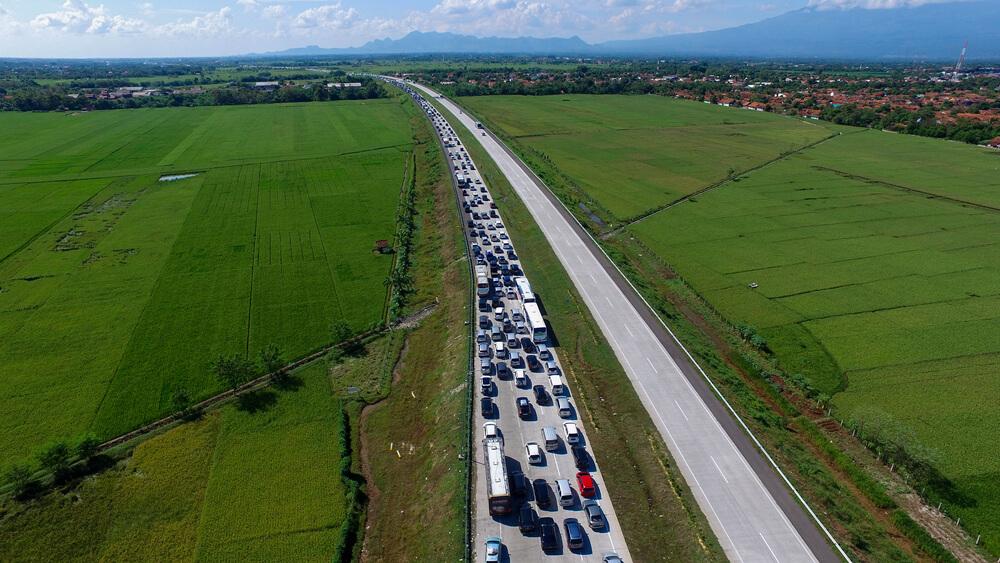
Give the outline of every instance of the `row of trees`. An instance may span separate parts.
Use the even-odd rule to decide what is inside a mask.
[[[877,109],[861,108],[854,104],[846,104],[838,107],[826,107],[822,110],[821,118],[835,123],[860,127],[867,127],[890,130],[915,135],[954,140],[974,144],[984,143],[1000,135],[1000,119],[987,122],[958,117],[954,122],[939,122],[934,107],[926,106],[917,111],[911,111],[904,109],[893,109],[887,106]]]
[[[235,391],[241,386],[267,374],[274,374],[277,378],[283,374],[282,369],[287,366],[281,350],[276,344],[271,343],[260,349],[258,358],[254,359],[239,353],[228,356],[219,356],[212,364],[212,369],[220,383],[226,387]]]
[[[257,90],[247,87],[215,88],[201,94],[188,94],[176,93],[161,95],[114,99],[89,99],[83,96],[71,97],[68,91],[60,87],[37,87],[16,89],[10,93],[11,99],[0,99],[0,111],[78,111],[91,106],[98,110],[129,109],[149,107],[209,106],[284,103],[319,101],[354,100],[384,98],[387,94],[381,83],[369,78],[363,78],[361,88],[327,88],[323,82],[302,86],[289,86],[270,91]]]
[[[68,476],[74,463],[79,461],[88,462],[98,453],[101,442],[93,433],[87,433],[70,440],[63,438],[54,439],[37,449],[30,459],[20,462],[16,462],[7,469],[4,475],[4,481],[13,486],[16,495],[25,494],[37,485],[36,474],[39,470],[50,472],[55,482],[60,482]]]

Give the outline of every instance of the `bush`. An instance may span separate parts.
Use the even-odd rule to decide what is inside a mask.
[[[28,462],[18,462],[10,466],[4,473],[4,482],[13,486],[16,495],[20,495],[29,489],[33,482],[33,466]]]
[[[72,461],[72,450],[69,444],[63,439],[55,439],[42,446],[36,453],[36,459],[43,468],[53,473],[57,479],[62,477],[67,473]]]
[[[82,460],[88,460],[98,453],[101,443],[97,436],[92,433],[87,433],[76,438],[74,442],[73,449],[77,457]]]
[[[893,512],[892,516],[893,522],[900,531],[909,538],[922,550],[929,556],[936,561],[940,563],[958,563],[958,561],[951,552],[946,549],[936,540],[921,526],[911,518],[905,510],[898,509]]]

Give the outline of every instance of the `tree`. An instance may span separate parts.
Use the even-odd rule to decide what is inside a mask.
[[[279,346],[272,342],[260,349],[260,363],[265,374],[270,374],[279,372],[284,367],[286,363],[283,357],[282,351]]]
[[[346,320],[340,319],[331,325],[330,332],[333,344],[343,347],[341,346],[354,334]]]
[[[177,387],[171,394],[171,402],[175,409],[183,414],[186,414],[191,401],[189,391],[184,387]]]
[[[256,372],[257,366],[250,360],[241,354],[237,354],[227,357],[220,356],[213,364],[213,368],[219,382],[235,391],[242,385],[252,380]]]
[[[13,485],[16,494],[21,494],[29,488],[33,481],[33,469],[30,463],[26,462],[16,462],[7,469],[4,474],[4,481],[9,484]]]
[[[70,445],[63,439],[55,439],[42,446],[36,454],[36,458],[43,468],[52,472],[57,479],[65,475],[71,465],[72,455]]]
[[[82,460],[88,460],[98,453],[101,443],[100,439],[94,433],[89,433],[78,436],[74,441],[73,448],[77,456]]]

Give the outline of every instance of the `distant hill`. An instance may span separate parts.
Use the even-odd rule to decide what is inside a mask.
[[[938,61],[956,60],[965,42],[969,41],[968,60],[1000,59],[1000,0],[981,0],[925,5],[913,8],[882,9],[820,10],[805,8],[747,25],[708,32],[671,35],[647,39],[613,41],[592,45],[575,36],[570,38],[523,38],[477,37],[459,34],[415,31],[398,40],[386,39],[371,41],[359,47],[328,49],[312,46],[265,54],[258,56],[309,56],[419,54],[530,54],[592,56],[609,55],[779,58],[786,59],[830,59],[904,61],[918,57]]]
[[[915,8],[830,10],[801,9],[751,24],[715,31],[673,35],[651,39],[609,42],[596,46],[606,53],[659,54],[703,56],[723,56],[884,60],[912,60],[916,55],[931,60],[957,60],[965,41],[969,41],[968,59],[1000,59],[1000,3],[996,0],[981,1],[923,5]]]

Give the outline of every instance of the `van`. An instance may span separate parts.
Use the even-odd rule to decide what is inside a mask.
[[[561,395],[565,394],[565,389],[562,380],[561,376],[555,375],[549,377],[549,382],[552,394],[555,395]]]
[[[544,361],[548,361],[552,360],[551,352],[548,349],[547,345],[543,344],[538,344],[537,349],[538,347],[538,352],[539,358]]]
[[[556,495],[559,501],[560,506],[564,507],[568,507],[572,506],[574,502],[572,489],[568,479],[557,479],[555,483],[556,487]]]
[[[563,425],[566,436],[566,440],[568,444],[574,445],[579,444],[581,435],[575,423],[571,422],[565,422]]]
[[[557,398],[558,413],[561,418],[570,418],[572,415],[572,409],[570,403],[568,399],[564,397]]]
[[[549,375],[559,375],[560,371],[558,365],[553,361],[546,361],[546,370]]]
[[[543,427],[541,431],[546,451],[556,451],[559,446],[558,436],[554,427]]]

